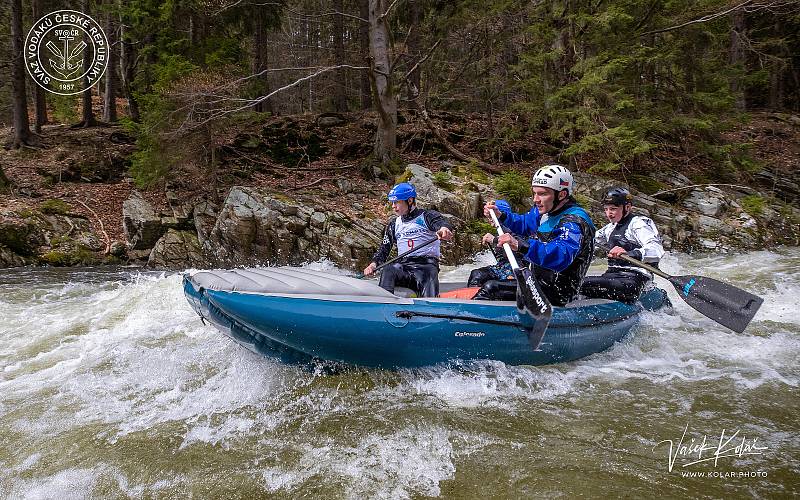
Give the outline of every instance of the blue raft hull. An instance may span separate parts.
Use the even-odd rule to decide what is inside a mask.
[[[520,319],[514,303],[474,301],[451,299],[406,299],[398,301],[371,298],[359,299],[304,297],[205,289],[197,286],[188,276],[184,278],[184,293],[195,311],[227,335],[252,351],[288,362],[306,362],[319,359],[361,366],[393,368],[426,366],[458,360],[491,359],[514,365],[541,365],[575,360],[607,349],[627,335],[638,321],[642,310],[657,310],[670,304],[666,292],[656,287],[645,293],[638,304],[630,305],[609,301],[590,301],[563,308],[556,308],[539,351],[532,351],[525,333],[518,325]]]

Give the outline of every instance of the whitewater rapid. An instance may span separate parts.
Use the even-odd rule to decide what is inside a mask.
[[[572,363],[542,367],[514,367],[492,362],[465,363],[402,371],[353,369],[337,373],[285,365],[249,352],[199,320],[183,298],[180,274],[122,269],[16,269],[0,271],[0,483],[2,497],[57,498],[168,496],[322,496],[340,498],[481,497],[642,495],[781,496],[798,493],[800,345],[800,250],[781,249],[737,255],[695,257],[667,255],[661,266],[668,274],[701,274],[734,284],[764,297],[764,304],[744,334],[732,333],[688,307],[663,279],[656,282],[669,291],[674,311],[645,314],[632,335],[609,350]],[[710,480],[686,478],[667,470],[665,439],[678,439],[686,426],[697,435],[718,436],[722,429],[737,429],[768,447],[768,452],[726,461],[730,469],[765,470],[767,477]],[[444,269],[441,281],[465,280],[471,268],[489,261],[482,253],[472,265]],[[327,262],[310,266],[340,273]]]

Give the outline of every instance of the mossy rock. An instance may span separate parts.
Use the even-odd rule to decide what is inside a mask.
[[[761,196],[757,194],[754,194],[743,197],[740,201],[740,203],[745,212],[746,212],[752,216],[759,216],[763,214],[766,203],[765,199]]]
[[[86,248],[80,245],[72,250],[52,250],[39,256],[39,261],[44,264],[60,267],[66,266],[85,265],[90,265],[96,263],[97,259],[93,253]]]
[[[40,205],[40,209],[42,213],[52,215],[67,215],[71,209],[70,205],[62,200],[56,199],[52,199],[44,201]]]
[[[68,245],[74,241],[69,236],[63,235],[59,235],[51,238],[50,241],[50,246],[54,248],[64,245]]]
[[[333,215],[329,217],[329,221],[333,224],[339,225],[345,228],[350,229],[354,226],[353,222],[349,219],[344,218]]]
[[[295,203],[296,200],[289,196],[283,193],[271,193],[270,195],[275,199],[284,203],[289,204]]]
[[[652,195],[660,191],[667,189],[667,186],[663,183],[644,175],[631,175],[630,180],[631,186],[648,195]]]
[[[437,171],[433,176],[433,184],[440,188],[451,192],[454,190],[455,186],[452,181],[452,176],[448,172],[442,171]]]
[[[8,248],[15,253],[24,256],[30,256],[35,253],[29,240],[33,227],[28,223],[24,225],[17,225],[0,223],[0,244]]]
[[[413,176],[412,172],[408,169],[405,169],[401,174],[396,177],[395,178],[395,184],[396,184],[404,182],[409,182],[410,180]]]
[[[494,233],[495,231],[492,225],[488,221],[481,219],[472,219],[464,226],[463,231],[468,234],[473,234],[482,235],[488,233]]]
[[[576,192],[573,196],[576,200],[582,207],[588,211],[590,211],[594,208],[595,202],[593,199],[585,195]]]
[[[466,192],[480,192],[480,190],[478,186],[473,182],[467,182],[467,183],[463,185],[463,190]]]
[[[468,167],[468,171],[467,178],[472,181],[482,184],[488,185],[490,183],[490,179],[487,173],[480,169],[474,161]]]

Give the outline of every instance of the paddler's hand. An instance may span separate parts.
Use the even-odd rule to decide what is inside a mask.
[[[488,220],[493,222],[490,213],[493,210],[498,218],[502,215],[500,211],[496,206],[494,201],[490,201],[485,204],[484,209],[484,215]]]
[[[452,240],[453,236],[453,234],[451,230],[446,227],[441,227],[436,233],[439,239],[444,241],[448,241]]]
[[[619,246],[616,246],[611,249],[610,249],[608,253],[608,257],[613,258],[618,258],[619,256],[627,253],[625,249]]]
[[[497,247],[501,248],[504,244],[508,243],[513,251],[517,251],[519,247],[518,241],[509,233],[505,233],[497,238]]]
[[[493,244],[495,237],[496,236],[490,233],[486,233],[482,238],[482,245],[487,245],[491,246]]]
[[[369,276],[375,273],[376,267],[377,269],[377,265],[375,262],[371,262],[363,271],[364,276]]]

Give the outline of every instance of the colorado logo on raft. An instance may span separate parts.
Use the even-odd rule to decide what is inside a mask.
[[[454,332],[454,337],[483,337],[486,335],[485,332],[479,331],[475,332],[465,331],[458,331]]]
[[[25,65],[30,76],[39,86],[52,93],[62,95],[71,95],[81,93],[95,85],[107,70],[109,45],[106,35],[98,23],[87,14],[71,10],[60,10],[48,14],[39,19],[29,31],[25,41]]]

